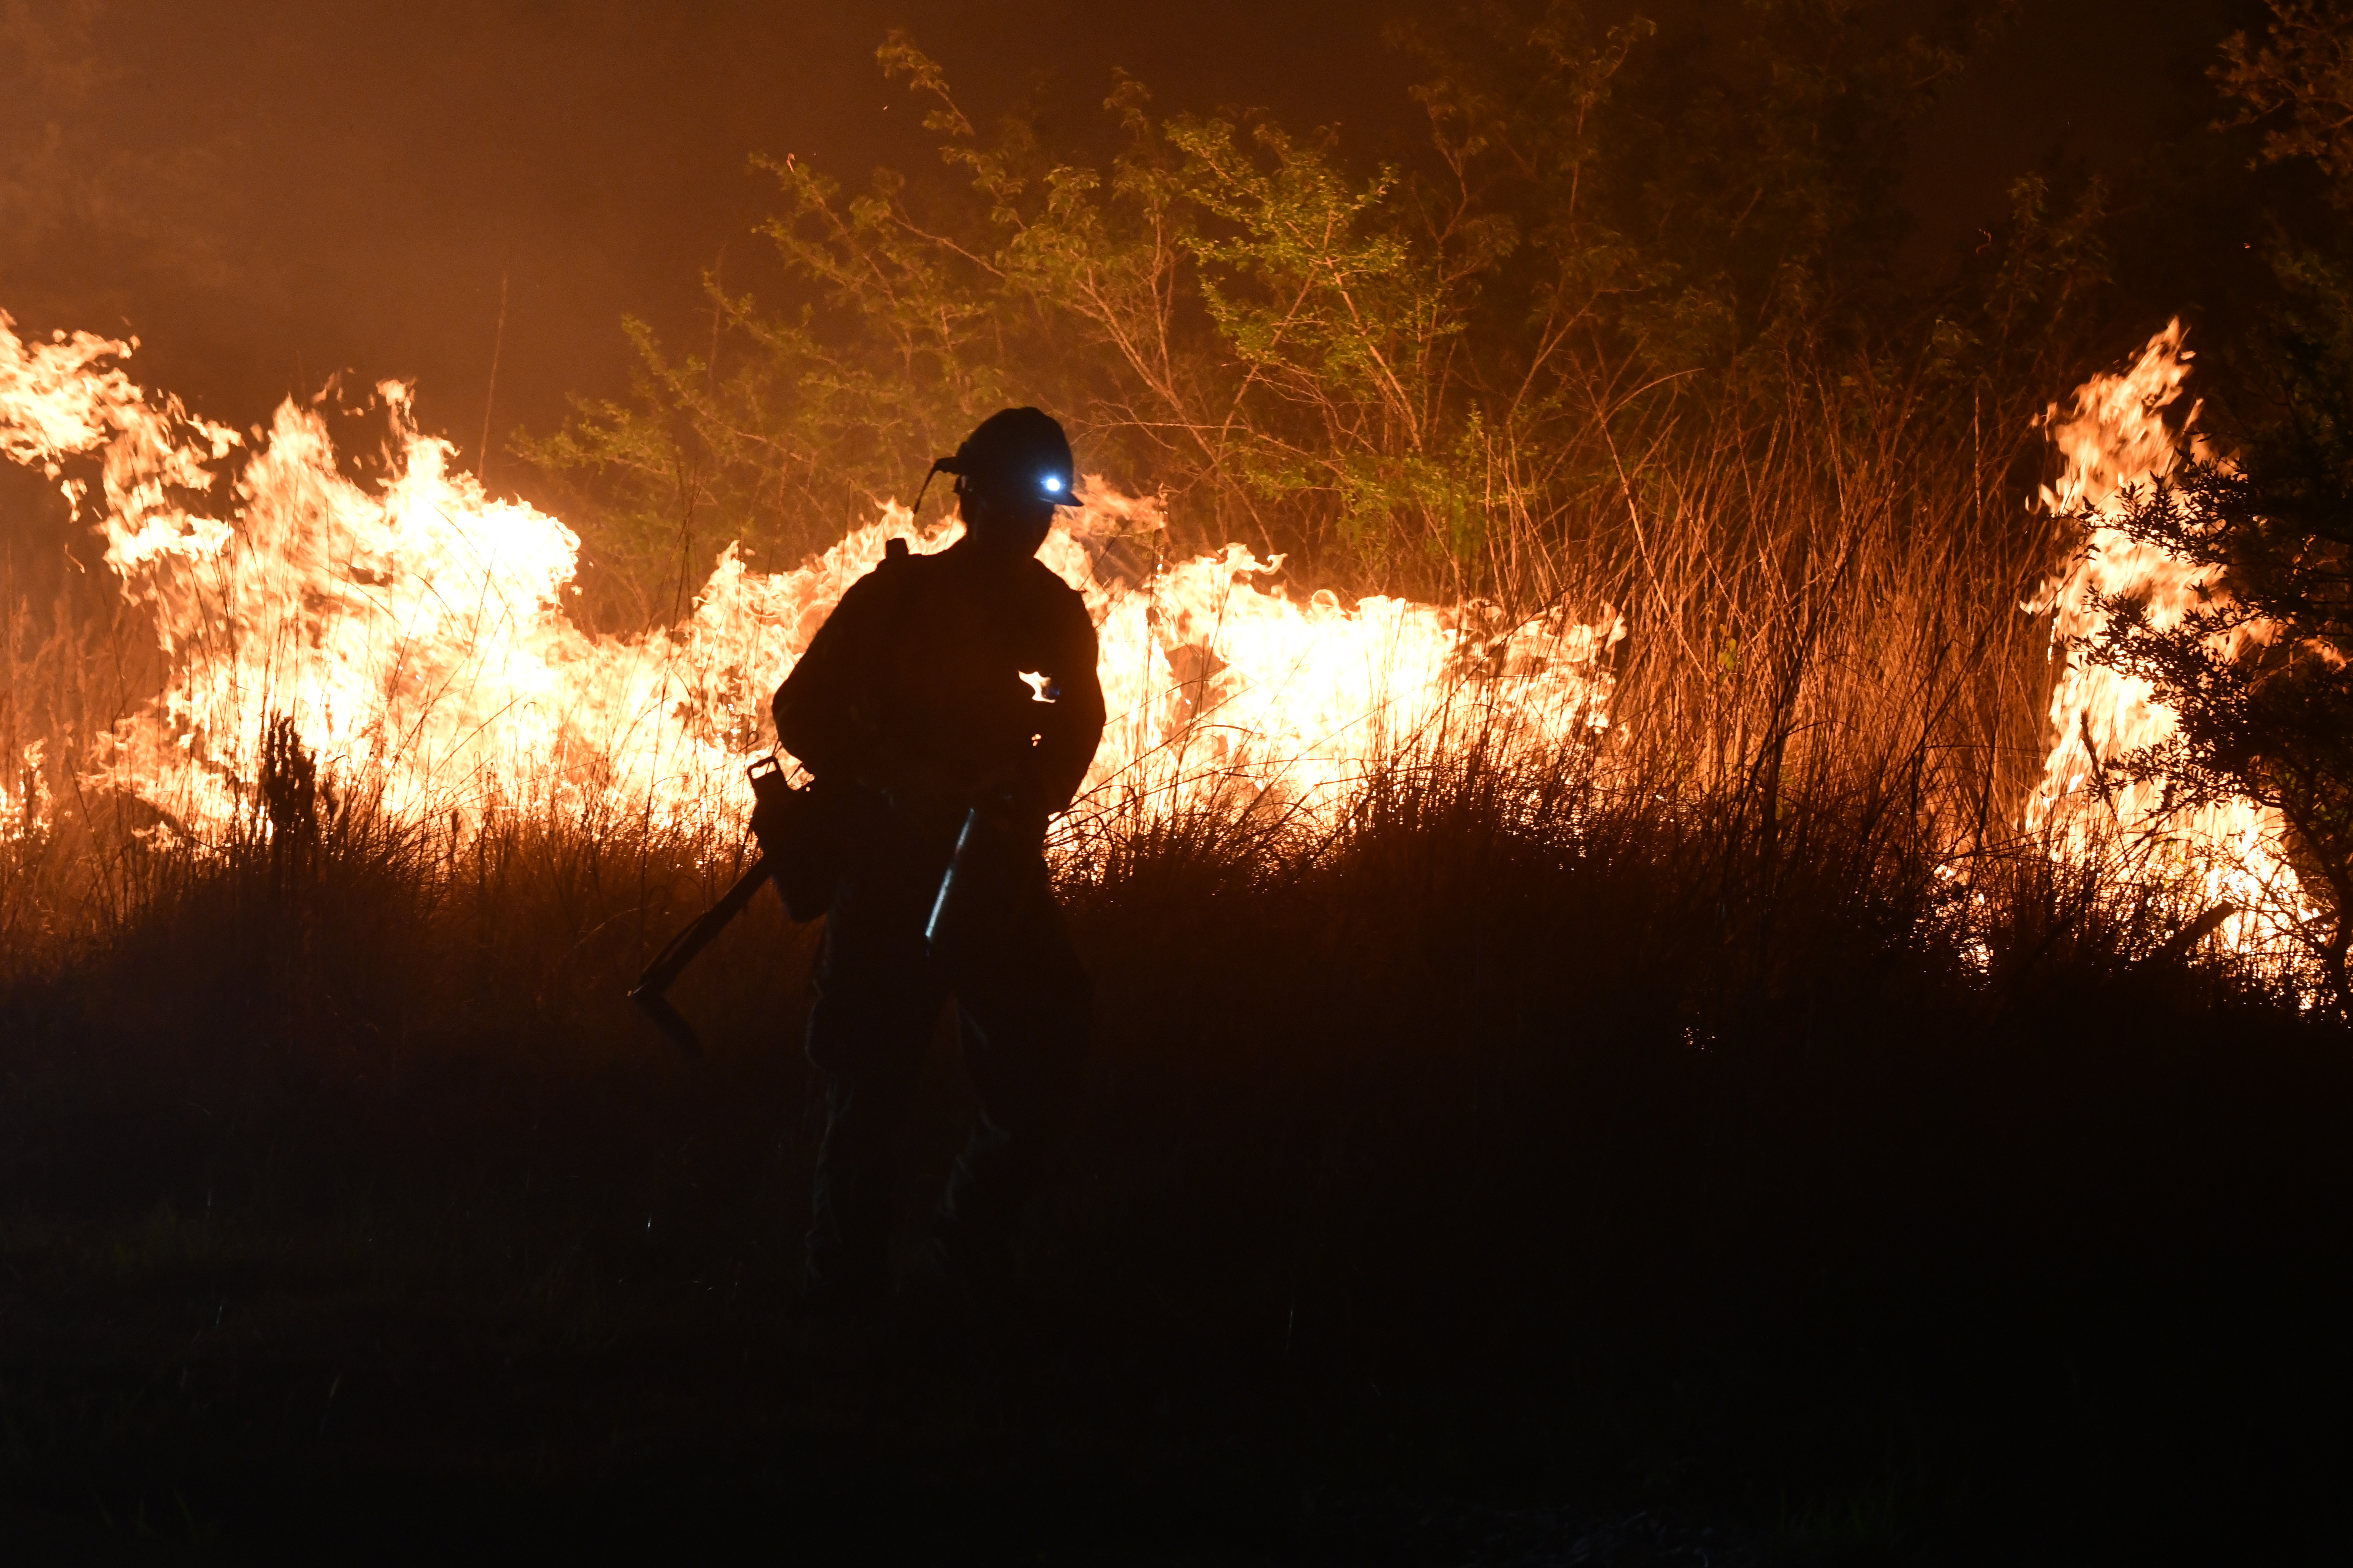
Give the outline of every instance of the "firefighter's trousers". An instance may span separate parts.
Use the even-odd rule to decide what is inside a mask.
[[[910,1110],[923,1054],[944,1000],[954,998],[965,1070],[983,1110],[934,1217],[934,1244],[949,1270],[974,1277],[988,1270],[1064,1138],[1083,1058],[1092,989],[1057,910],[1041,858],[994,890],[981,937],[950,966],[934,965],[925,953],[924,926],[948,857],[946,844],[883,835],[851,847],[830,909],[807,1033],[807,1054],[825,1075],[828,1120],[814,1182],[804,1284],[811,1296],[854,1307],[879,1302],[888,1285],[891,1237],[905,1199],[895,1148]]]

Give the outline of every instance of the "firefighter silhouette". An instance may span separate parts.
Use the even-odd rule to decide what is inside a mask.
[[[858,1316],[880,1308],[889,1291],[891,1231],[904,1201],[891,1149],[909,1111],[924,1047],[944,999],[954,998],[965,1068],[983,1110],[936,1213],[930,1244],[933,1265],[954,1279],[983,1284],[1065,1130],[1085,1047],[1091,985],[1059,918],[1041,851],[1047,819],[1069,806],[1096,751],[1104,720],[1095,633],[1081,595],[1036,558],[1056,509],[1074,498],[1071,450],[1059,423],[1033,407],[994,414],[934,469],[953,474],[965,535],[946,551],[916,556],[895,540],[884,562],[849,589],[774,699],[778,740],[810,773],[825,806],[836,875],[807,1033],[807,1053],[825,1076],[827,1125],[816,1168],[803,1303],[819,1316]]]

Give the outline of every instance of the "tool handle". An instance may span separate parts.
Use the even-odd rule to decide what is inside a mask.
[[[677,933],[647,966],[631,995],[642,993],[660,994],[744,908],[769,878],[772,868],[765,855],[755,860],[719,900]]]

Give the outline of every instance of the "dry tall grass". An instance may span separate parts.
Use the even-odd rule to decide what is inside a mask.
[[[1612,657],[1609,729],[1563,752],[1495,723],[1446,743],[1394,734],[1356,810],[1399,822],[1399,798],[1461,776],[1576,833],[1645,816],[1669,836],[1709,835],[1718,879],[1778,879],[1784,861],[1828,825],[1874,849],[1847,870],[1862,886],[1902,865],[1982,901],[2049,848],[2021,836],[2021,805],[2041,772],[2052,651],[2046,622],[2020,608],[2064,544],[2058,523],[2022,509],[1996,479],[2032,456],[2025,431],[1989,454],[1936,424],[1924,400],[1899,389],[1793,377],[1782,405],[1694,412],[1706,429],[1662,430],[1581,509],[1516,512],[1502,482],[1494,561],[1480,574],[1502,585],[1501,625],[1560,607],[1588,617],[1605,605],[1624,615],[1630,634]],[[131,794],[95,794],[80,769],[104,753],[110,724],[169,680],[167,661],[142,645],[137,608],[105,602],[102,578],[64,579],[46,605],[23,594],[8,603],[0,738],[20,766],[17,797],[46,796],[47,820],[0,843],[11,965],[23,973],[112,940],[153,900],[251,846],[193,843]],[[744,853],[737,835],[678,836],[612,809],[586,816],[524,798],[491,805],[479,826],[435,820],[392,822],[364,810],[365,777],[322,781],[338,824],[356,822],[433,898],[456,886],[454,868],[503,853],[525,819],[532,842],[631,859],[649,910],[690,903]],[[1114,874],[1131,835],[1198,840],[1244,860],[1313,858],[1323,833],[1238,782],[1190,821],[1150,826],[1157,802],[1092,801],[1062,860],[1074,889]],[[2126,878],[2101,896],[2166,908],[2177,926],[2197,915],[2155,858],[2119,841],[2081,873]],[[1455,673],[1454,704],[1476,708],[1520,676],[1486,666],[1473,646]],[[269,779],[233,779],[254,844],[269,841]],[[2294,963],[2261,954],[2264,984],[2297,983]],[[1211,696],[1192,721],[1207,735],[1223,721]],[[1963,924],[2000,918],[1976,901]]]

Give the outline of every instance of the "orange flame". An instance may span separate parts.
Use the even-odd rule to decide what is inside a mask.
[[[496,500],[452,463],[453,447],[417,429],[403,383],[375,389],[391,425],[391,476],[370,488],[340,472],[323,418],[290,400],[229,472],[240,436],[141,391],[121,367],[137,345],[81,332],[27,343],[0,313],[0,453],[56,480],[79,516],[90,499],[66,459],[95,454],[103,486],[96,522],[125,595],[147,606],[172,671],[168,688],[83,754],[92,780],[147,800],[202,847],[252,800],[268,726],[287,717],[332,782],[373,792],[404,816],[475,821],[494,808],[630,815],[664,827],[731,829],[749,811],[743,766],[774,743],[765,703],[841,594],[901,537],[924,551],[954,541],[955,523],[923,526],[895,503],[799,568],[762,574],[729,547],[681,623],[629,638],[590,636],[565,616],[580,542],[562,522],[521,501]],[[1473,741],[1537,752],[1591,739],[1607,728],[1620,616],[1553,613],[1515,624],[1478,601],[1452,606],[1292,592],[1246,548],[1166,563],[1159,506],[1089,478],[1085,507],[1064,510],[1040,556],[1083,595],[1098,626],[1110,722],[1074,818],[1151,818],[1214,799],[1271,805],[1314,822],[1329,821],[1377,767]],[[2168,473],[2178,447],[2164,416],[2180,399],[2191,356],[2175,321],[2120,373],[2094,377],[2044,419],[2064,468],[2041,504],[2092,520],[2083,550],[2024,607],[2054,614],[2053,647],[2063,651],[2043,777],[2022,814],[2067,854],[2119,827],[2149,846],[2186,889],[2240,907],[2222,937],[2243,952],[2269,947],[2314,912],[2299,894],[2274,824],[2248,804],[2168,817],[2158,784],[2111,786],[2100,764],[2170,734],[2176,718],[2144,684],[2084,661],[2079,645],[2100,628],[2094,592],[2145,598],[2158,626],[2175,625],[2200,591],[2195,570],[2115,528],[2119,492]],[[0,784],[0,835],[22,835],[47,811],[37,742]]]
[[[372,489],[342,474],[321,415],[289,400],[233,478],[224,468],[238,436],[142,394],[119,366],[136,345],[82,335],[27,345],[0,315],[0,449],[59,479],[68,456],[100,455],[106,558],[128,596],[149,606],[173,672],[170,689],[115,730],[95,762],[104,780],[167,812],[201,845],[250,799],[269,724],[288,718],[331,780],[376,792],[395,814],[475,819],[492,808],[638,813],[666,827],[725,826],[749,811],[743,765],[774,743],[765,703],[845,588],[880,561],[892,537],[931,550],[953,542],[955,523],[922,528],[896,503],[800,568],[763,574],[730,546],[681,624],[626,639],[585,634],[565,616],[580,542],[562,522],[520,501],[495,500],[452,463],[453,447],[416,428],[406,385],[376,388],[392,426],[393,473]],[[1518,746],[1557,746],[1606,727],[1610,651],[1625,629],[1612,611],[1588,623],[1559,612],[1506,626],[1482,603],[1446,608],[1376,596],[1346,608],[1328,591],[1297,599],[1241,546],[1172,564],[1157,561],[1160,508],[1089,478],[1086,506],[1064,510],[1040,556],[1083,595],[1099,627],[1110,721],[1079,815],[1159,815],[1234,794],[1325,818],[1372,770],[1402,753],[1482,738]]]
[[[2158,849],[2160,862],[2210,905],[2228,901],[2240,910],[2221,928],[2223,942],[2244,952],[2276,948],[2293,927],[2315,917],[2283,850],[2281,824],[2245,800],[2189,813],[2166,808],[2162,781],[2111,782],[2102,765],[2171,736],[2179,719],[2147,682],[2086,661],[2082,647],[2105,626],[2094,595],[2140,600],[2158,630],[2177,626],[2205,594],[2224,592],[2211,572],[2127,536],[2116,526],[2126,490],[2147,487],[2172,471],[2181,446],[2164,414],[2180,399],[2193,356],[2178,319],[2155,336],[2122,372],[2095,376],[2076,390],[2066,413],[2052,404],[2043,423],[2063,465],[2058,480],[2042,489],[2041,503],[2050,514],[2083,516],[2090,524],[2080,551],[2023,606],[2031,613],[2053,613],[2053,647],[2064,657],[2051,704],[2052,738],[2042,781],[2026,804],[2027,826],[2055,829],[2067,850],[2081,851],[2095,833],[2118,828]],[[2268,634],[2258,626],[2233,635],[2232,654]],[[2194,403],[2179,425],[2190,430],[2198,411]],[[2193,451],[2208,456],[2193,431]]]

